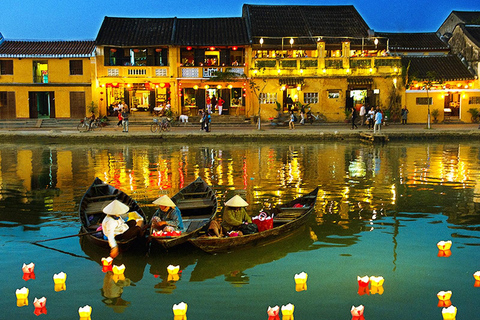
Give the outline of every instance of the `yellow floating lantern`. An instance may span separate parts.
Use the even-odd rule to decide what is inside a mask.
[[[276,307],[271,307],[269,306],[267,310],[268,318],[268,320],[279,320],[279,313],[280,309],[278,305],[274,306]]]
[[[78,311],[79,312],[80,320],[91,320],[91,314],[92,310],[91,306],[87,305],[83,306],[85,307],[80,307]]]
[[[17,306],[20,307],[24,306],[28,306],[28,299],[29,289],[25,287],[16,290]]]
[[[307,283],[308,274],[304,272],[302,272],[298,274],[295,274],[294,279],[295,279],[296,289],[297,292],[304,291],[308,290],[307,289]]]
[[[112,270],[115,276],[116,275],[120,275],[124,274],[125,269],[125,265],[123,264],[119,266],[115,265],[113,266]]]
[[[384,282],[384,278],[381,276],[372,276],[369,278],[371,286],[382,286]]]
[[[171,281],[175,282],[179,280],[180,278],[179,274],[168,274],[167,279],[167,281]]]
[[[452,245],[452,241],[450,240],[446,241],[439,241],[437,244],[438,249],[441,250],[445,251],[446,250],[450,250]]]
[[[37,316],[41,314],[47,314],[46,305],[46,299],[47,298],[43,297],[39,299],[35,298],[33,303],[35,308],[34,312]]]
[[[359,307],[352,306],[351,310],[352,320],[363,320],[364,318],[364,307],[363,305],[357,306]]]
[[[442,309],[442,315],[444,320],[455,320],[456,318],[457,309],[454,305]]]
[[[178,274],[179,270],[180,270],[180,266],[178,264],[177,266],[169,265],[167,268],[168,275],[169,274]]]
[[[282,315],[282,320],[292,320],[294,319],[293,315],[294,311],[294,305],[290,303],[286,305],[282,305],[281,309]]]
[[[61,273],[55,274],[53,275],[53,279],[55,284],[60,284],[65,283],[67,275],[63,272],[59,272]]]
[[[66,284],[64,283],[56,283],[55,282],[54,287],[55,292],[65,291],[66,289]]]
[[[182,302],[178,304],[174,304],[172,309],[174,314],[174,320],[185,320],[187,319],[186,314],[188,306],[185,302]]]
[[[441,291],[437,293],[437,296],[439,300],[438,305],[438,307],[450,307],[452,303],[451,303],[450,299],[451,301],[452,292],[450,291]]]

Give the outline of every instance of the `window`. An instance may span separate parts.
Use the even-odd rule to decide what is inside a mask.
[[[7,92],[0,92],[0,107],[6,107],[7,105]]]
[[[471,96],[473,97],[469,97],[469,104],[480,104],[480,96]]]
[[[328,90],[328,99],[339,99],[340,97],[340,90]]]
[[[48,83],[48,65],[47,61],[33,61],[33,82],[36,83]]]
[[[308,104],[309,103],[318,103],[318,92],[305,92],[304,95],[304,103]]]
[[[262,104],[272,104],[276,103],[277,99],[277,93],[260,93],[259,97],[261,105]]]
[[[432,105],[433,101],[432,97],[418,97],[420,98],[416,98],[416,104],[419,105]]]
[[[13,75],[13,60],[0,60],[0,74],[3,75]]]
[[[70,60],[70,75],[83,75],[83,61],[81,60]]]
[[[104,62],[105,66],[168,66],[168,48],[114,48],[106,47],[104,53],[105,51],[105,55]]]

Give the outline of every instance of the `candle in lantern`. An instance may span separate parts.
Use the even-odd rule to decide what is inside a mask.
[[[290,303],[286,305],[282,305],[281,309],[282,313],[282,320],[292,320],[294,319],[293,315],[294,311],[294,305]]]
[[[278,305],[274,306],[276,307],[271,307],[269,306],[267,310],[268,318],[268,320],[280,320],[279,317],[279,313],[280,309]]]
[[[87,305],[83,306],[85,307],[80,307],[78,311],[79,312],[80,320],[91,320],[91,314],[92,310],[91,306]]]
[[[29,289],[25,287],[16,290],[17,306],[20,307],[24,306],[28,306],[28,299]]]
[[[168,275],[169,274],[178,274],[179,270],[180,270],[180,266],[178,264],[177,266],[169,265],[167,268]]]

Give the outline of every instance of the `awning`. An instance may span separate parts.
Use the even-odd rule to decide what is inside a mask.
[[[373,80],[372,78],[360,77],[356,77],[354,78],[348,78],[347,81],[348,84],[358,85],[373,84]]]
[[[280,78],[279,81],[280,85],[292,86],[296,87],[298,85],[304,85],[305,81],[304,82],[304,78]]]

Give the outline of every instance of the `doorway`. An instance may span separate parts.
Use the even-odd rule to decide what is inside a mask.
[[[47,118],[55,118],[54,92],[29,92],[29,110],[30,118],[46,119]]]
[[[458,93],[448,93],[444,98],[444,117],[448,119],[450,119],[454,118],[458,119],[460,114],[460,94]]]

